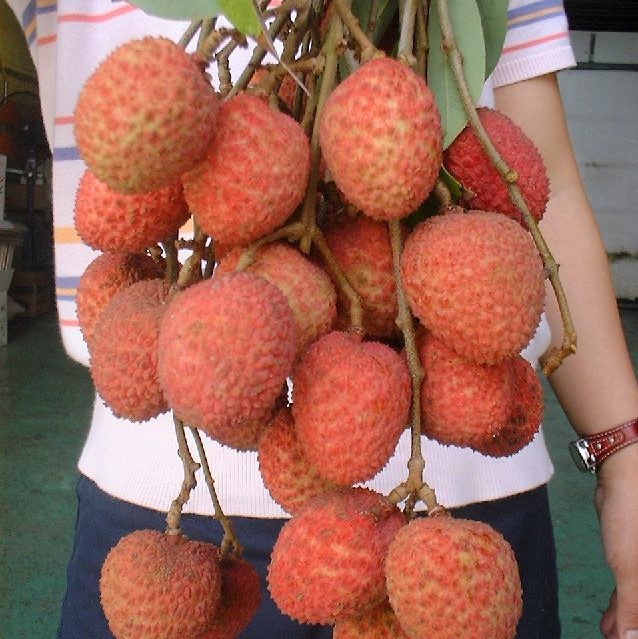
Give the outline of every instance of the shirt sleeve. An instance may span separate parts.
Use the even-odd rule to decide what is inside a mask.
[[[562,0],[543,0],[532,2],[521,0],[509,0],[507,32],[501,57],[492,75],[493,86],[497,87],[514,83],[563,69],[575,67],[576,63],[570,40],[568,23]]]

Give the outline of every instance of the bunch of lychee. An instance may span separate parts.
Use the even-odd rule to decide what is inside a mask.
[[[544,267],[533,242],[478,153],[468,130],[443,155],[440,118],[430,88],[407,65],[385,57],[367,62],[337,86],[324,105],[318,124],[324,183],[331,182],[355,216],[335,215],[324,235],[333,263],[312,259],[284,240],[270,241],[269,234],[297,218],[307,190],[311,166],[311,144],[301,124],[248,92],[221,101],[205,76],[202,61],[167,40],[151,37],[119,47],[94,73],[84,87],[75,112],[76,140],[88,168],[77,192],[75,215],[77,232],[85,243],[103,252],[87,270],[78,287],[78,317],[89,349],[96,390],[117,416],[141,422],[166,411],[223,444],[240,450],[257,450],[260,472],[272,498],[293,516],[283,528],[272,555],[267,585],[280,610],[303,623],[335,624],[335,637],[470,637],[512,639],[520,613],[521,595],[516,563],[507,542],[488,526],[443,516],[407,520],[384,496],[356,486],[371,479],[386,465],[411,417],[411,375],[401,346],[396,281],[400,280],[419,326],[416,345],[426,375],[420,392],[424,434],[444,444],[468,447],[494,457],[513,454],[532,440],[541,421],[542,399],[534,369],[518,354],[534,334],[544,306]],[[216,548],[175,535],[141,531],[125,538],[110,552],[101,575],[102,603],[113,634],[118,638],[235,637],[242,629],[223,630],[241,617],[234,606],[245,590],[250,614],[257,606],[253,583],[239,560],[221,560]],[[547,200],[547,183],[539,156],[510,120],[486,110],[481,117],[496,142],[501,135],[538,219]],[[406,244],[395,260],[386,222],[404,220],[431,195],[443,161],[470,194],[469,210],[456,208],[399,231]],[[192,215],[201,263],[186,285],[174,277],[178,231]],[[351,331],[350,299],[342,290],[340,274],[361,300],[364,322]]]

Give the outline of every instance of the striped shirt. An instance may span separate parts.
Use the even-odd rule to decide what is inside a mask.
[[[67,352],[75,359],[88,365],[88,353],[77,322],[75,302],[78,279],[97,253],[80,242],[73,224],[75,190],[85,168],[73,139],[73,113],[80,89],[100,61],[111,51],[124,42],[147,35],[161,35],[178,40],[186,24],[151,17],[124,1],[96,0],[8,0],[22,25],[38,70],[45,125],[53,156],[53,189],[56,284],[61,333]],[[167,414],[139,425],[115,418],[99,399],[95,403],[92,423],[79,463],[80,470],[110,494],[140,505],[166,511],[179,488],[183,469],[175,451],[172,420]],[[546,482],[553,471],[541,433],[516,456],[497,460],[486,458],[474,452],[425,442],[426,480],[436,488],[439,499],[446,507],[493,499],[527,490]],[[501,86],[574,65],[562,3],[557,1],[525,2],[512,0],[508,16],[508,30],[502,57],[492,75],[493,86]],[[239,453],[207,439],[206,445],[215,469],[221,502],[227,514],[260,517],[277,517],[286,515],[272,500],[261,482],[255,453]],[[409,456],[409,436],[400,440],[397,454],[371,485],[385,494],[406,478],[405,464]],[[212,510],[204,482],[199,482],[186,507],[185,511],[210,514]],[[533,362],[547,346],[548,335],[543,335],[526,355]],[[235,71],[243,66],[245,58],[232,61]]]

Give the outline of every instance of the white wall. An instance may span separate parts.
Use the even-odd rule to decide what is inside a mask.
[[[577,69],[563,72],[559,76],[572,140],[588,194],[597,216],[609,256],[617,297],[631,300],[638,299],[638,70],[601,70]],[[626,64],[638,65],[638,34],[596,33],[593,48],[591,34],[587,32],[572,32],[572,42],[579,62]]]

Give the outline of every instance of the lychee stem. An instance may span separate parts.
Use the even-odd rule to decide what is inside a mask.
[[[424,3],[419,2],[417,6],[416,27],[416,42],[415,47],[416,63],[415,70],[418,75],[425,77],[427,66],[427,59],[429,47],[427,33],[427,24]]]
[[[354,333],[363,335],[364,331],[363,326],[363,311],[361,299],[346,277],[328,245],[323,234],[316,226],[312,240],[315,245],[320,252],[325,263],[332,275],[338,287],[348,299],[350,306],[350,321],[351,325],[350,330]]]
[[[300,241],[300,249],[303,253],[308,254],[313,240],[313,235],[316,224],[316,203],[320,169],[321,153],[319,142],[319,125],[323,107],[334,86],[338,63],[336,50],[342,40],[343,30],[340,16],[336,11],[332,16],[327,36],[321,51],[325,56],[325,64],[315,110],[313,128],[310,141],[311,153],[311,165],[309,178],[302,208],[302,221],[304,225],[304,233]]]
[[[293,222],[277,229],[271,233],[261,238],[245,248],[240,256],[235,269],[236,272],[241,272],[247,269],[253,263],[256,254],[259,249],[264,246],[278,241],[282,239],[286,239],[292,242],[297,242],[303,233],[304,227],[301,222]]]
[[[194,229],[193,253],[189,256],[180,270],[176,281],[173,288],[177,290],[183,290],[193,283],[201,279],[201,265],[204,254],[207,237],[202,231],[198,224],[195,222]]]
[[[401,20],[400,36],[398,48],[398,60],[405,63],[413,69],[416,64],[416,59],[413,52],[415,27],[417,10],[417,0],[403,0],[403,12]]]
[[[242,547],[234,531],[231,521],[224,513],[217,495],[214,482],[204,447],[199,432],[195,427],[188,426],[195,441],[201,465],[212,502],[214,507],[215,517],[221,525],[224,533],[220,546],[221,556],[223,558],[232,553],[241,555],[242,551]]]
[[[191,22],[177,44],[182,48],[186,49],[196,34],[199,30],[202,24],[202,20],[196,20]]]
[[[374,37],[374,34],[378,20],[378,0],[371,0],[370,5],[370,12],[368,22],[366,29],[366,35],[369,40],[372,41]]]
[[[377,56],[379,52],[363,30],[362,30],[356,17],[350,10],[351,0],[333,0],[333,5],[338,12],[344,24],[361,49],[361,53],[360,58],[363,63]]]
[[[167,534],[179,534],[181,526],[181,516],[183,507],[187,502],[190,496],[192,490],[196,487],[197,483],[195,476],[196,471],[200,468],[200,464],[194,461],[191,455],[185,435],[184,426],[180,420],[174,417],[175,430],[178,442],[178,453],[183,465],[184,475],[179,495],[173,500],[169,509],[166,519],[167,526],[166,531]]]
[[[173,235],[162,242],[166,258],[166,270],[165,279],[170,285],[174,284],[177,279],[179,269],[178,254],[176,246],[177,239],[177,235]]]
[[[400,258],[403,247],[401,224],[399,220],[392,220],[388,222],[392,248],[393,268],[398,304],[398,312],[397,323],[403,333],[412,389],[411,418],[411,454],[408,464],[408,478],[405,483],[393,490],[388,497],[394,504],[409,498],[406,513],[410,517],[416,499],[423,500],[429,512],[439,507],[434,490],[425,483],[423,476],[425,465],[421,444],[421,387],[424,377],[424,372],[420,362],[416,341],[413,318],[407,300],[401,277]]]
[[[560,311],[564,330],[561,347],[553,347],[548,354],[541,359],[542,370],[546,376],[551,375],[560,365],[565,358],[576,352],[577,338],[571,315],[563,288],[558,273],[558,267],[516,182],[517,175],[505,162],[492,143],[480,120],[465,80],[461,55],[457,47],[449,14],[447,0],[437,0],[439,12],[439,20],[442,37],[442,46],[452,70],[457,88],[470,124],[490,160],[506,184],[510,198],[521,214],[540,254],[555,294]]]

